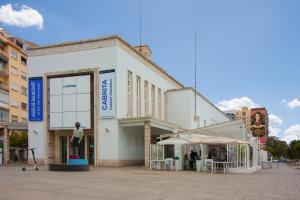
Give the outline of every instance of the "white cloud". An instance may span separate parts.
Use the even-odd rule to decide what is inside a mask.
[[[284,136],[280,139],[287,141],[285,142],[289,143],[293,140],[297,140],[298,138],[299,135],[300,137],[300,124],[295,124],[297,125],[293,125],[289,127],[289,128],[284,131]]]
[[[273,136],[278,137],[279,136],[279,132],[282,130],[278,128],[274,128],[271,126],[269,126],[269,131],[270,131],[268,135],[269,136]]]
[[[34,26],[40,29],[43,29],[43,16],[36,10],[29,7],[25,5],[21,5],[20,10],[14,10],[12,5],[10,4],[5,4],[7,5],[2,5],[0,8],[0,23],[24,28],[25,27],[29,27]]]
[[[216,106],[223,111],[235,110],[239,110],[240,108],[245,106],[246,107],[254,108],[255,107],[259,107],[259,105],[254,102],[248,97],[242,97],[240,98],[235,98],[227,100],[220,101]]]
[[[269,123],[273,125],[282,125],[283,122],[282,119],[277,116],[273,114],[270,114],[269,117]]]
[[[299,107],[300,109],[300,100],[296,98],[292,100],[287,102],[288,103],[286,103],[289,108],[292,109]]]

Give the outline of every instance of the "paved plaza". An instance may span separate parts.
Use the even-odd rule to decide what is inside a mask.
[[[277,168],[261,170],[253,174],[212,174],[192,172],[149,171],[139,167],[117,168],[93,168],[88,172],[49,172],[45,166],[38,172],[27,171],[22,173],[20,166],[10,166],[0,167],[0,200],[36,200],[34,199],[44,200],[50,199],[55,200],[59,199],[63,200],[118,199],[139,199],[137,200],[147,199],[151,200],[160,199],[164,200],[171,199],[219,199],[224,200],[229,199],[234,200],[263,199],[261,200],[275,199],[282,200],[286,199],[293,200],[300,200],[300,169],[296,169],[280,163],[278,170]]]

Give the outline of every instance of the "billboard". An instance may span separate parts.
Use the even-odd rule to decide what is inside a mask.
[[[99,87],[99,93],[100,99],[99,97],[100,112],[100,117],[103,118],[115,118],[116,114],[115,97],[115,92],[116,88],[115,83],[116,85],[115,78],[115,69],[112,69],[108,70],[104,70],[99,72],[100,76]]]
[[[49,91],[50,103],[49,114],[50,112],[49,126],[51,130],[64,129],[70,129],[74,128],[75,122],[80,122],[82,128],[91,128],[91,79],[90,75],[81,75],[79,76],[74,76],[54,78],[49,78]]]
[[[43,78],[41,77],[30,77],[28,81],[28,99],[28,111],[29,109],[28,115],[29,121],[43,121]]]
[[[259,141],[264,144],[267,137],[269,131],[268,126],[268,113],[266,109],[264,108],[254,108],[256,109],[251,109],[251,127],[252,135],[255,137],[259,137]]]

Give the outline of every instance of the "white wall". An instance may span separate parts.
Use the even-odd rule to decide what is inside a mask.
[[[156,116],[157,119],[158,113],[157,91],[159,87],[162,91],[162,110],[164,109],[164,97],[163,93],[171,89],[175,89],[176,85],[168,81],[159,74],[148,67],[131,55],[122,49],[123,48],[118,47],[117,50],[118,65],[117,74],[118,85],[117,86],[117,118],[127,118],[127,74],[128,70],[132,72],[133,76],[133,117],[137,117],[136,88],[136,77],[137,75],[141,77],[141,116],[145,116],[144,101],[144,80],[148,81],[149,87],[149,106],[148,110],[151,112],[151,85],[154,84],[155,86]],[[164,119],[164,112],[162,111],[162,116]]]
[[[35,151],[35,158],[38,159],[45,159],[45,150],[46,144],[47,144],[45,140],[46,138],[45,133],[44,126],[43,122],[36,122],[32,123],[30,122],[28,126],[28,147],[31,148],[36,148]],[[30,159],[32,159],[32,155],[30,151],[28,154],[28,155]]]
[[[186,90],[180,90],[182,91],[167,92],[167,97],[168,101],[167,106],[167,115],[168,121],[179,126],[180,127],[186,129],[190,129],[191,127],[191,122],[193,115],[194,110],[191,108],[193,108],[192,103],[192,97],[190,93]]]
[[[98,68],[101,70],[111,69],[116,68],[117,63],[116,54],[116,46],[104,48],[94,49],[72,52],[40,56],[28,57],[29,77],[44,76],[45,73],[62,72],[62,71],[75,70],[90,68]],[[47,144],[44,142],[46,139],[47,130],[45,130],[44,122],[29,122],[29,148],[37,148],[36,152],[37,158],[41,159],[45,159],[47,155],[45,155],[46,153]],[[103,146],[105,142],[109,145],[110,145],[108,153],[104,153],[103,149],[99,148],[100,154],[104,156],[104,158],[111,159],[117,159],[118,152],[117,145],[117,135],[116,122],[108,122],[114,124],[111,127],[113,133],[108,136],[101,136],[104,134],[101,128],[102,122],[100,124],[100,134],[99,141]],[[48,108],[45,107],[47,104],[45,97],[44,100],[44,110]],[[33,130],[37,130],[38,134],[33,134]],[[105,125],[107,122],[103,122],[103,125]],[[45,85],[45,79],[44,82]]]
[[[140,126],[141,127],[120,127],[119,130],[119,160],[144,160],[144,127]]]
[[[144,80],[147,80],[149,84],[149,112],[151,112],[151,85],[154,83],[156,91],[155,95],[156,107],[156,118],[158,115],[157,91],[159,87],[162,91],[162,118],[164,118],[164,92],[171,89],[175,89],[176,85],[168,81],[158,73],[146,66],[141,62],[118,46],[110,47],[65,53],[41,56],[29,57],[28,62],[30,68],[29,73],[29,77],[44,76],[45,73],[49,73],[90,68],[99,68],[99,70],[116,69],[116,114],[117,118],[127,118],[127,71],[130,70],[133,74],[133,117],[136,117],[136,77],[138,74],[141,78],[141,116],[144,116]],[[116,119],[100,119],[99,132],[99,159],[104,160],[142,160],[144,156],[143,152],[144,150],[142,146],[128,146],[127,143],[128,134],[132,134],[125,130],[118,129],[118,123]],[[47,130],[44,130],[44,122],[29,122],[29,133],[34,129],[38,129],[39,134],[33,136],[29,136],[29,148],[38,146],[37,154],[42,158],[45,158],[47,144],[40,143],[46,139]],[[143,138],[143,132],[139,133],[133,133],[133,140],[141,141]],[[47,104],[46,99],[44,99],[44,109]]]
[[[212,105],[199,95],[197,95],[197,114],[200,118],[200,122],[199,127],[197,127],[197,121],[194,120],[194,107],[195,103],[194,93],[192,89],[187,88],[187,89],[169,91],[167,94],[168,102],[168,121],[174,124],[178,124],[181,128],[188,129],[193,129],[203,127],[205,124],[204,122],[206,121],[206,126],[218,123],[229,121],[225,114],[220,111]]]
[[[118,124],[117,120],[113,119],[102,119],[100,120],[99,139],[99,155],[101,160],[118,160],[119,138],[118,140],[119,135],[118,130]]]

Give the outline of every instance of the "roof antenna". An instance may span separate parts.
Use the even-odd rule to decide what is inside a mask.
[[[195,55],[194,60],[195,58],[194,63],[194,99],[195,97],[194,102],[195,100],[194,105],[194,111],[195,117],[194,115],[195,122],[198,118],[197,113],[196,108],[197,110],[197,104],[196,100],[197,90],[197,31],[195,31],[194,42],[194,51]]]
[[[141,1],[139,0],[138,4],[139,8],[139,43],[140,43],[139,47],[139,51],[141,52],[142,42],[142,21],[141,6]]]

